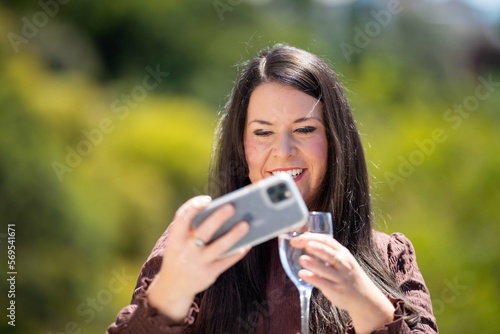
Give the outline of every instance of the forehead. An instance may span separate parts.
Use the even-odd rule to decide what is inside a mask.
[[[290,86],[277,83],[263,83],[255,88],[250,97],[247,113],[247,120],[251,121],[253,118],[263,119],[271,122],[274,120],[286,121],[284,120],[294,120],[300,118],[314,117],[322,120],[322,106],[319,100]]]

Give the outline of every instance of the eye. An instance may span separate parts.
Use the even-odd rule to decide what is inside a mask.
[[[259,129],[260,130],[256,130],[253,132],[255,136],[263,137],[267,137],[273,134],[273,132],[269,130],[265,130]]]
[[[304,126],[306,127],[301,127],[296,129],[295,132],[302,134],[309,134],[314,132],[318,128],[311,126]]]

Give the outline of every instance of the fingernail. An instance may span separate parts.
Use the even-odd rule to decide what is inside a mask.
[[[238,248],[235,253],[242,255],[246,253],[250,250],[251,247],[240,247],[242,248]]]
[[[249,246],[245,247],[242,247],[240,250],[241,253],[246,253],[250,251],[251,249],[251,247]]]
[[[196,198],[195,197],[194,203],[197,207],[198,206],[204,205],[209,203],[212,199],[211,197],[207,195],[202,195],[204,196],[200,196]]]

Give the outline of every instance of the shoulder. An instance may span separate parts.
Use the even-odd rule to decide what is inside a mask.
[[[384,260],[391,271],[395,271],[404,272],[410,270],[414,266],[416,261],[414,248],[410,240],[403,234],[399,232],[388,234],[379,231],[373,230],[372,237],[373,242],[381,254]]]
[[[161,267],[163,260],[163,256],[170,232],[170,228],[171,224],[170,225],[157,241],[150,254],[141,269],[137,283],[139,286],[142,279],[146,278],[153,279],[159,271]]]
[[[403,233],[397,232],[391,234],[387,234],[383,232],[375,230],[372,230],[372,239],[375,245],[380,248],[389,248],[393,251],[400,251],[411,250],[413,253],[413,246],[411,242]]]

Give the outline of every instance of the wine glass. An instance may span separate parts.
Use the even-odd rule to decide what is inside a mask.
[[[309,314],[310,302],[313,286],[300,278],[298,272],[302,268],[299,262],[299,256],[306,254],[305,249],[294,248],[289,244],[292,238],[306,232],[325,234],[332,236],[333,234],[332,217],[330,212],[322,212],[314,211],[309,213],[308,221],[300,228],[279,235],[279,252],[282,265],[287,275],[298,289],[300,297],[301,313],[301,334],[309,334]]]

